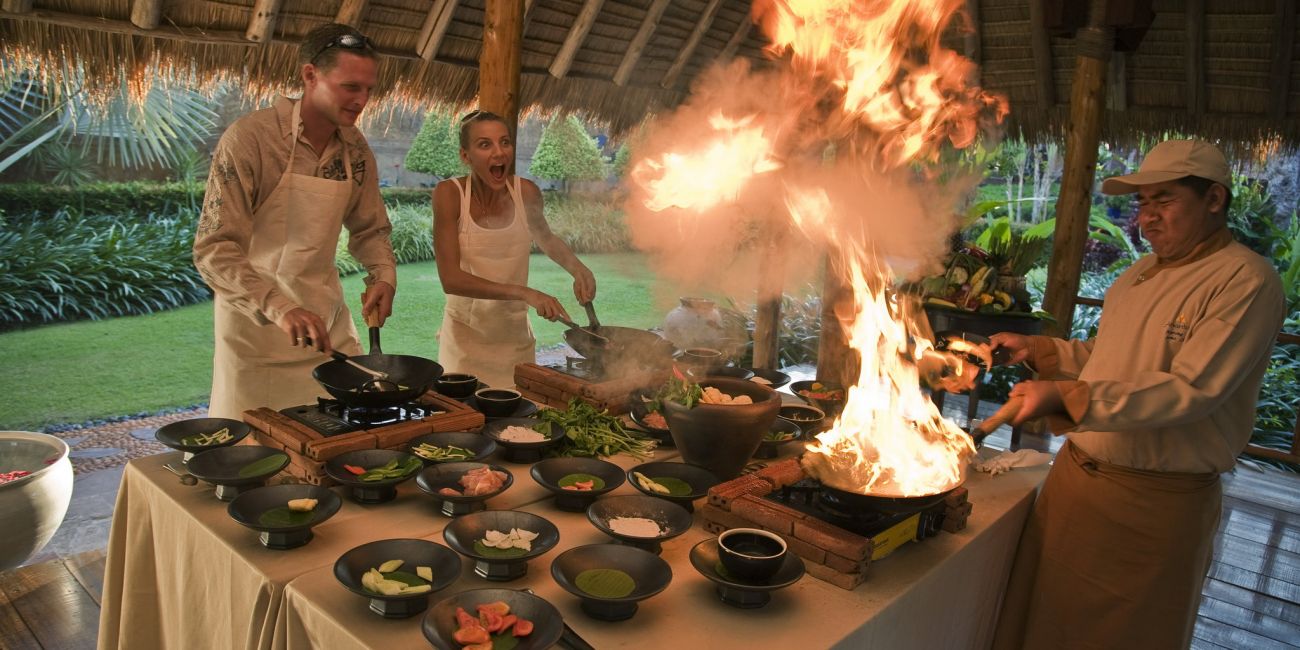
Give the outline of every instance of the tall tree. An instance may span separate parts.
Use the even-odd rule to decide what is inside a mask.
[[[597,180],[605,178],[606,170],[599,148],[580,121],[574,116],[553,119],[544,130],[529,170],[534,177],[559,181],[566,192],[570,181]]]
[[[435,109],[428,112],[417,135],[414,139],[405,159],[406,168],[414,172],[431,174],[440,178],[455,176],[465,173],[466,169],[459,157],[459,134],[452,114]]]

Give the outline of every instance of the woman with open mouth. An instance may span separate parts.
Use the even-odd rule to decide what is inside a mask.
[[[581,304],[595,298],[596,287],[593,275],[565,243],[551,232],[543,214],[543,201],[539,187],[510,173],[515,159],[514,144],[508,127],[502,117],[486,111],[474,111],[462,118],[460,129],[460,158],[470,169],[470,175],[439,183],[433,193],[434,215],[434,246],[438,271],[447,299],[443,322],[439,332],[439,362],[450,371],[474,374],[491,386],[512,386],[514,365],[535,361],[535,340],[528,319],[529,306],[547,320],[570,319],[558,299],[528,286],[529,255],[533,243],[574,278],[574,295]]]

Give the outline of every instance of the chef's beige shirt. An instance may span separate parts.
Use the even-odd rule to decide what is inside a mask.
[[[246,259],[254,212],[278,186],[289,159],[294,127],[291,121],[294,100],[282,97],[271,107],[257,111],[238,120],[223,134],[213,154],[211,169],[194,247],[194,262],[205,282],[236,308],[258,324],[273,324],[298,305],[278,290],[274,281],[257,273]],[[343,147],[347,146],[355,186],[343,221],[350,234],[348,250],[368,270],[367,285],[379,280],[396,287],[395,261],[389,241],[391,227],[377,182],[378,167],[374,156],[363,136],[355,127],[341,127],[322,152],[315,152],[305,137],[299,137],[294,160],[294,173],[329,179],[345,179]]]

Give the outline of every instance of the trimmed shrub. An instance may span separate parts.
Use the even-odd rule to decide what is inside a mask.
[[[606,200],[585,196],[568,196],[552,192],[544,192],[545,215],[552,232],[566,242],[575,253],[605,253],[631,250],[630,240],[622,212],[615,200]]]
[[[178,210],[200,204],[205,191],[204,182],[155,182],[133,181],[120,183],[98,182],[74,188],[38,183],[0,184],[0,212],[11,218],[34,214],[51,215],[61,212],[90,215],[173,215]],[[420,188],[382,188],[381,192],[386,203],[397,203],[431,205],[431,190]]]
[[[459,156],[459,136],[458,127],[452,115],[435,110],[431,110],[427,113],[419,131],[413,141],[405,159],[405,167],[411,171],[430,174],[443,178],[463,174],[466,170]]]
[[[573,115],[562,118],[556,118],[545,128],[528,172],[534,177],[563,182],[591,180],[599,180],[605,177],[606,171],[600,151],[594,139],[590,137],[582,123]]]

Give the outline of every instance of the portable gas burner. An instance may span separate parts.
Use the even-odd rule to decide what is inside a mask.
[[[872,540],[872,561],[882,559],[906,542],[922,540],[937,535],[942,528],[947,507],[944,501],[945,493],[914,502],[906,507],[875,508],[849,503],[814,479],[805,479],[767,494],[766,499],[788,507],[836,527]]]
[[[403,422],[422,419],[445,412],[417,402],[409,402],[401,405],[389,407],[371,407],[349,406],[337,400],[319,397],[316,404],[291,407],[280,410],[283,414],[309,427],[326,437]]]
[[[596,382],[604,379],[604,370],[596,361],[579,356],[566,355],[563,363],[556,363],[544,366],[545,367],[579,379]]]

